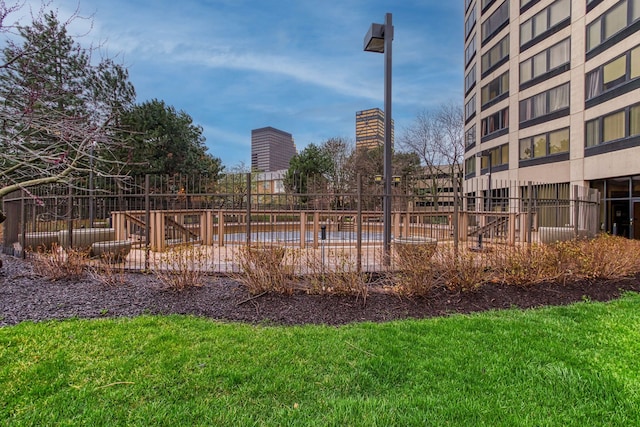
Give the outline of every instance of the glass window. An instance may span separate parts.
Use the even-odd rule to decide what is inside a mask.
[[[490,151],[492,165],[495,166],[502,164],[501,160],[502,156],[501,155],[501,150],[499,146],[497,149],[494,149]]]
[[[482,57],[482,71],[483,73],[492,67],[504,58],[509,56],[509,35],[507,35],[494,46],[486,53]]]
[[[633,176],[632,179],[632,197],[640,197],[640,176]]]
[[[543,54],[536,55],[533,59],[533,75],[537,76],[543,74],[547,71],[547,61],[546,52],[543,52]]]
[[[465,22],[465,38],[468,37],[468,36],[476,22],[476,11],[477,7],[475,3],[473,7],[471,10],[470,14]]]
[[[557,131],[549,133],[549,154],[555,154],[560,153],[569,152],[569,129],[568,128]]]
[[[539,53],[531,58],[524,61],[520,64],[520,68],[521,72],[520,77],[520,82],[523,83],[548,72],[556,68],[569,62],[570,58],[569,51],[570,39],[565,39],[548,49]]]
[[[530,80],[533,78],[532,73],[531,61],[527,59],[527,61],[521,63],[520,66],[520,82],[522,83]]]
[[[465,92],[466,94],[476,82],[476,65],[474,64],[469,72],[465,77]]]
[[[530,159],[532,154],[531,147],[531,138],[527,138],[520,140],[519,153],[519,159],[521,160],[525,160]]]
[[[640,0],[623,0],[594,20],[587,28],[587,51],[596,47],[620,31],[628,26],[640,17]]]
[[[520,45],[522,45],[532,39],[532,20],[528,20],[520,26]]]
[[[627,8],[626,2],[623,2],[611,9],[604,17],[604,39],[607,39],[625,27],[627,23]]]
[[[505,0],[494,12],[491,16],[482,23],[481,30],[482,40],[483,42],[490,38],[505,22],[508,22],[509,16],[509,1]]]
[[[623,138],[625,135],[625,129],[624,110],[604,117],[603,122],[603,142],[611,141]]]
[[[508,144],[505,144],[501,146],[501,160],[499,164],[508,164],[508,157],[509,155]]]
[[[481,104],[484,105],[501,95],[505,93],[509,90],[509,85],[508,81],[509,77],[509,72],[507,71],[483,87],[481,93]]]
[[[566,84],[550,90],[549,93],[549,112],[551,112],[566,108],[569,106],[569,86],[570,85]]]
[[[598,145],[600,142],[600,135],[599,120],[595,119],[587,122],[586,127],[586,147],[590,147]]]
[[[541,135],[533,138],[533,155],[535,158],[542,157],[546,156],[546,135]]]
[[[468,64],[473,57],[473,56],[476,52],[476,39],[475,34],[471,39],[465,50],[465,64]]]
[[[487,169],[488,167],[488,156],[483,155],[481,158],[481,169]],[[492,159],[492,165],[493,163],[493,157]],[[489,155],[491,154],[490,152]]]
[[[474,94],[473,96],[465,105],[465,120],[469,119],[476,111],[476,97]]]
[[[475,157],[470,157],[465,160],[465,173],[466,175],[471,174],[476,172],[476,164]]]
[[[631,64],[630,77],[633,78],[640,77],[640,47],[635,47],[631,52],[630,57],[631,55],[631,61],[630,59]]]
[[[569,106],[569,83],[565,84],[521,101],[519,105],[520,111],[519,120],[522,122],[545,115]]]
[[[548,19],[546,11],[542,11],[544,12],[538,14],[533,17],[533,31],[532,36],[534,38],[543,33],[548,28],[547,19]]]
[[[588,26],[587,31],[587,50],[590,50],[597,46],[601,43],[601,20],[597,20]]]
[[[640,133],[640,105],[636,105],[630,108],[630,136],[639,135]]]
[[[549,93],[545,92],[534,96],[532,99],[533,103],[533,111],[534,117],[541,116],[545,114],[549,111],[547,102]]]
[[[570,16],[570,0],[561,0],[557,1],[550,6],[550,11],[549,28],[553,27],[565,19]]]
[[[492,133],[503,129],[508,128],[508,108],[503,109],[486,117],[481,120],[481,136],[483,137]]]
[[[586,76],[586,83],[587,87],[586,90],[587,94],[586,95],[586,99],[590,99],[594,97],[599,95],[602,91],[601,82],[602,70],[601,66],[591,72]]]
[[[472,127],[468,129],[465,133],[465,146],[467,147],[475,145],[476,139],[476,125],[473,125]]]
[[[605,90],[609,90],[624,84],[635,78],[640,77],[640,47],[636,47],[615,59],[593,70],[586,75],[586,98],[587,100],[599,95]]]
[[[625,55],[615,60],[610,62],[603,67],[603,83],[604,91],[619,84],[621,78],[624,82],[626,71],[626,55]]]
[[[570,39],[568,38],[553,46],[549,50],[549,69],[554,69],[569,62],[570,60]]]
[[[570,16],[570,0],[557,0],[548,7],[520,25],[520,44],[521,46],[537,36],[539,36],[552,28]]]
[[[524,160],[543,157],[554,154],[569,152],[569,128],[565,128],[559,130],[520,140],[520,160]]]

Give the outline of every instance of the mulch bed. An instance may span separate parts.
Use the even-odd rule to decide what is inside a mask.
[[[12,325],[25,321],[38,321],[73,318],[130,317],[145,314],[180,314],[204,317],[218,320],[259,324],[295,325],[310,324],[339,325],[363,321],[380,322],[411,318],[425,318],[516,307],[527,308],[569,304],[583,300],[606,301],[619,297],[624,291],[640,292],[640,274],[633,277],[615,280],[595,281],[586,280],[564,284],[544,283],[525,287],[500,284],[489,284],[473,292],[455,292],[442,288],[436,289],[426,298],[401,298],[394,294],[371,291],[365,300],[353,296],[313,295],[299,292],[291,296],[272,294],[251,297],[242,285],[228,278],[208,277],[204,286],[179,292],[168,290],[151,275],[127,274],[125,284],[112,287],[93,279],[50,281],[37,276],[33,273],[29,262],[0,254],[5,265],[0,272],[0,326]]]

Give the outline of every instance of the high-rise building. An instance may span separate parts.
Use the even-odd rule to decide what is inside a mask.
[[[270,172],[289,168],[289,163],[292,157],[296,155],[296,149],[292,134],[270,127],[251,130],[251,164],[252,170],[264,172]]]
[[[356,112],[356,149],[367,148],[374,148],[384,145],[384,111],[378,108],[365,110]],[[394,123],[392,119],[391,140],[393,148],[394,138]]]
[[[576,185],[600,189],[603,204],[601,221],[605,230],[640,239],[640,0],[464,0],[465,128],[465,179],[487,174],[496,179],[556,183],[568,188]]]

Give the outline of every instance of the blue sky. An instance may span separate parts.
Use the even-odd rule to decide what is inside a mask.
[[[383,23],[386,12],[392,12],[395,31],[393,47],[393,113],[397,138],[420,111],[451,101],[462,103],[463,0],[79,0],[53,0],[50,9],[57,9],[61,20],[67,19],[77,7],[81,16],[93,16],[93,20],[76,20],[71,27],[71,34],[85,34],[92,24],[91,33],[77,40],[84,44],[100,42],[102,54],[116,58],[128,68],[140,103],[155,98],[186,112],[203,128],[209,152],[220,158],[227,169],[250,164],[250,129],[272,126],[292,134],[299,151],[310,143],[319,144],[332,137],[355,138],[355,111],[383,106],[383,55],[363,51],[363,38],[372,22]]]

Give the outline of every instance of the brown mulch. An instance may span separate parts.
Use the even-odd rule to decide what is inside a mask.
[[[0,326],[14,325],[20,322],[73,318],[129,317],[145,314],[180,314],[204,317],[224,321],[286,325],[316,324],[337,325],[363,321],[379,322],[411,318],[424,318],[515,307],[526,308],[569,304],[583,300],[606,301],[619,297],[625,291],[640,292],[640,274],[630,278],[604,281],[582,281],[568,284],[544,283],[526,287],[490,284],[472,292],[454,292],[443,288],[434,290],[427,298],[403,298],[384,292],[370,292],[365,300],[353,296],[311,295],[300,292],[290,296],[271,294],[251,297],[242,285],[228,278],[208,277],[204,286],[179,292],[168,290],[151,275],[127,274],[125,285],[110,286],[93,279],[51,281],[38,277],[33,273],[29,262],[0,254],[5,265],[0,272]]]

